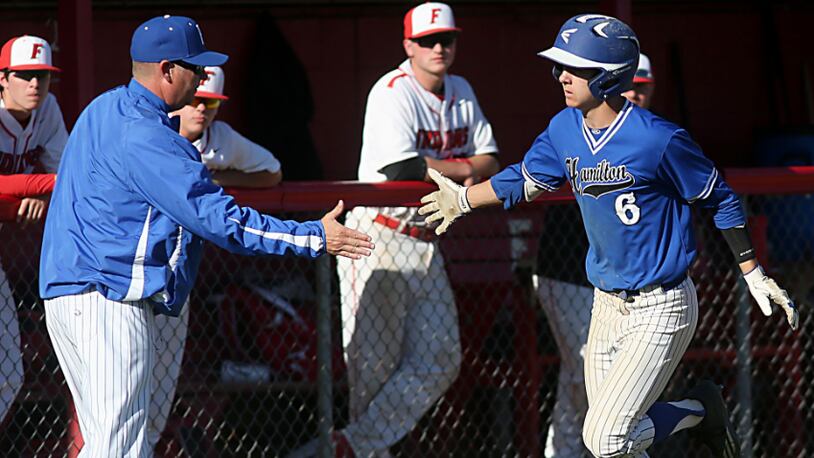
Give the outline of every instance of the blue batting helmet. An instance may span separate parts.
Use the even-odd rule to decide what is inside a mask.
[[[582,14],[574,17],[565,22],[561,28],[552,47],[537,54],[564,66],[599,70],[598,74],[588,82],[588,87],[595,98],[603,100],[610,96],[618,95],[632,87],[632,81],[637,68],[639,56],[639,42],[633,30],[620,20],[609,16],[597,14]],[[555,66],[554,76],[558,79],[559,73]]]

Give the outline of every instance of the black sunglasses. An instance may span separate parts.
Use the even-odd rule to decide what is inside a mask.
[[[197,75],[204,79],[206,78],[206,74],[204,66],[198,65],[194,65],[181,60],[175,61],[170,61],[175,65],[179,66],[193,72]]]
[[[51,74],[50,70],[18,70],[8,72],[16,77],[22,79],[26,81],[30,81],[35,78],[42,80],[50,78]]]
[[[570,74],[579,78],[584,79],[590,81],[599,74],[599,70],[590,68],[578,68],[566,66],[555,62],[552,73],[557,80],[563,72],[566,71]]]
[[[444,32],[411,39],[411,40],[423,48],[433,48],[435,44],[439,44],[443,47],[449,47],[456,42],[458,34],[455,32]]]

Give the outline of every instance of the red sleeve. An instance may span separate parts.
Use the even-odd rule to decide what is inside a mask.
[[[12,195],[16,197],[29,197],[52,193],[55,182],[55,174],[15,174],[13,175],[0,175],[0,194]]]

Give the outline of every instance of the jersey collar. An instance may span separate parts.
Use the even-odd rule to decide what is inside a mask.
[[[626,100],[622,108],[610,125],[601,136],[597,139],[591,134],[590,130],[585,121],[584,117],[582,117],[582,134],[592,154],[596,154],[605,146],[620,129],[628,116],[633,109],[633,104],[628,100]]]
[[[399,66],[399,70],[413,78],[416,89],[426,100],[430,100],[434,99],[439,101],[439,105],[444,101],[449,101],[448,105],[451,106],[451,103],[454,99],[454,91],[448,74],[444,74],[444,99],[440,100],[436,95],[428,91],[421,86],[415,78],[410,59],[408,58]],[[430,104],[431,107],[434,104]]]

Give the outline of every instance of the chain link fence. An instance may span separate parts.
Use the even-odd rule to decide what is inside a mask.
[[[506,212],[498,209],[475,212],[458,222],[438,244],[425,242],[425,232],[390,226],[373,212],[367,220],[348,213],[348,222],[376,235],[378,261],[344,263],[328,258],[315,262],[287,257],[239,257],[208,245],[189,307],[189,322],[177,388],[156,457],[283,457],[320,435],[327,439],[330,426],[343,433],[356,445],[393,441],[392,456],[541,456],[555,445],[553,422],[559,426],[561,456],[580,456],[580,452],[563,452],[569,423],[579,429],[578,411],[555,402],[557,389],[568,386],[569,348],[580,343],[572,337],[591,301],[576,289],[551,286],[584,282],[584,238],[574,202],[552,199]],[[695,215],[698,256],[691,273],[699,291],[700,315],[695,337],[662,398],[677,399],[701,378],[710,378],[721,384],[743,440],[744,457],[793,457],[814,455],[814,441],[806,432],[814,429],[814,372],[811,367],[814,320],[809,310],[814,302],[814,202],[812,195],[747,195],[743,196],[759,257],[771,275],[792,294],[801,310],[801,329],[793,335],[780,313],[766,319],[752,302],[725,243],[705,210]],[[3,326],[0,395],[7,408],[0,439],[4,456],[41,457],[76,456],[82,442],[68,393],[47,336],[42,303],[37,294],[37,267],[41,229],[4,223],[0,253],[5,279],[0,285]],[[651,449],[651,457],[706,457],[708,453],[684,432]],[[318,213],[292,211],[281,216],[300,220],[318,218]],[[167,342],[159,342],[159,350],[179,357]],[[15,323],[19,324],[19,348],[15,345]],[[555,301],[562,313],[547,312]],[[330,340],[317,338],[319,328]]]

